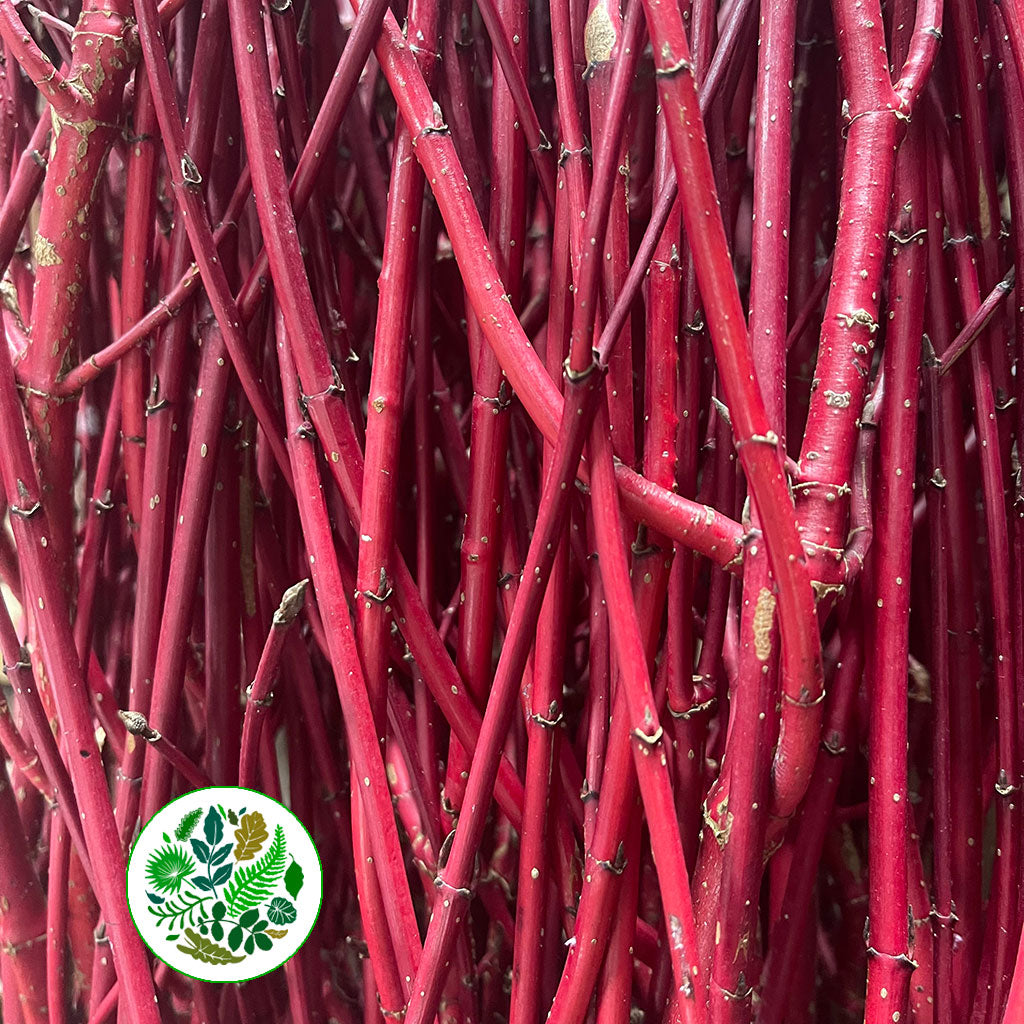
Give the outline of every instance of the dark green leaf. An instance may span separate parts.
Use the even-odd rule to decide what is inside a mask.
[[[223,819],[216,809],[211,806],[204,821],[204,832],[208,843],[212,847],[220,843],[223,838]]]
[[[293,860],[285,874],[284,879],[284,883],[286,890],[293,900],[296,898],[304,883],[304,873],[297,861]]]
[[[240,926],[236,926],[228,935],[228,945],[232,951],[237,951],[237,950],[241,944],[243,936],[243,931]]]
[[[251,954],[254,950],[254,938],[251,934],[246,940],[244,944],[244,949],[247,954]]]
[[[233,810],[228,810],[227,815],[230,824],[233,826],[238,824],[238,817]]]
[[[297,913],[294,905],[289,901],[281,897],[276,897],[270,902],[267,912],[267,917],[275,924],[281,925],[293,923],[296,919]]]
[[[223,862],[230,853],[233,845],[230,841],[217,849],[211,857],[210,864],[214,866]]]
[[[208,863],[210,859],[211,853],[209,846],[200,840],[193,838],[191,841],[192,848],[198,860],[203,863]]]
[[[263,931],[267,928],[268,922],[264,920],[259,920],[252,926],[251,931],[255,933]]]
[[[225,917],[226,911],[226,907],[224,903],[220,901],[213,904],[211,911],[214,919],[219,920]]]
[[[242,914],[239,920],[239,924],[244,928],[251,928],[259,916],[258,908],[256,909],[251,909]]]
[[[260,933],[253,936],[256,946],[265,951],[270,950],[272,946],[272,940],[266,934]]]
[[[176,940],[179,936],[178,934],[170,934],[167,936],[167,940],[170,941]]]
[[[193,885],[204,891],[213,891],[213,886],[209,879],[200,875],[196,875],[190,880]]]
[[[220,885],[227,881],[233,871],[234,865],[230,863],[224,865],[213,874],[212,879],[214,885]]]
[[[166,901],[161,897],[151,892],[147,892],[147,896],[152,903],[160,905]]]
[[[217,941],[221,941],[223,939],[224,931],[222,923],[218,920],[212,923],[210,927],[211,937]]]

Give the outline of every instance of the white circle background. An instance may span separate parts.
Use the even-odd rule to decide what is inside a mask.
[[[212,787],[190,792],[167,805],[148,821],[133,846],[127,870],[127,900],[137,929],[147,945],[157,957],[182,974],[210,982],[234,982],[250,980],[276,968],[291,958],[309,935],[319,913],[323,888],[321,863],[306,829],[288,809],[261,793],[237,787]],[[205,809],[212,804],[234,810],[259,811],[263,816],[272,840],[276,825],[284,829],[287,866],[294,857],[304,873],[304,884],[294,901],[285,890],[283,874],[271,896],[281,896],[293,903],[297,911],[297,919],[287,926],[288,936],[276,940],[268,952],[257,948],[241,962],[215,965],[204,963],[178,951],[177,945],[185,941],[184,926],[173,930],[159,923],[149,910],[152,905],[146,894],[145,865],[151,853],[166,844],[162,834],[167,833],[175,843],[174,831],[184,816],[197,807]],[[233,837],[234,826],[224,821],[224,842]],[[193,835],[203,839],[201,819]],[[177,940],[167,941],[167,933],[180,935]],[[220,945],[227,949],[226,935]],[[168,899],[174,899],[174,895],[162,894]]]

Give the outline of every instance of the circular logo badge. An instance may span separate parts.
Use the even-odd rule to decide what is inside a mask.
[[[285,963],[306,940],[319,914],[323,885],[320,859],[305,826],[285,807],[261,793],[237,787],[213,787],[190,792],[170,803],[148,821],[132,848],[127,870],[127,902],[137,930],[154,955],[181,973],[208,982],[240,982],[261,976]]]

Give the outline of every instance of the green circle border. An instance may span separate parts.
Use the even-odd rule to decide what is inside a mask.
[[[156,959],[178,974],[203,983],[214,984],[245,984],[272,973],[287,964],[305,945],[319,920],[324,898],[324,869],[320,853],[307,827],[289,807],[267,794],[249,787],[223,785],[203,787],[179,795],[156,811],[142,828],[132,844],[125,870],[125,898],[130,917],[138,935]],[[311,926],[294,951],[288,957],[268,970],[244,979],[213,980],[189,974],[172,965],[153,948],[137,924],[128,894],[128,874],[133,857],[143,832],[157,815],[177,802],[198,793],[225,789],[253,793],[276,804],[294,819],[307,836],[320,868],[320,900]]]

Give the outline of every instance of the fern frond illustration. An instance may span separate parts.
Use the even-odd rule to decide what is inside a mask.
[[[185,841],[191,836],[202,816],[202,808],[195,808],[194,810],[185,815],[175,830],[175,837],[181,841]]]
[[[196,897],[187,892],[175,900],[169,900],[156,906],[151,906],[147,909],[160,925],[166,924],[170,930],[183,928],[187,918],[188,924],[196,924],[196,911],[202,916],[202,905],[212,899],[211,895]]]
[[[173,845],[169,845],[157,850],[151,855],[146,867],[146,878],[148,883],[159,892],[175,894],[179,891],[185,878],[193,872],[196,866],[195,860],[181,848]]]
[[[224,899],[227,905],[229,917],[237,917],[241,912],[257,907],[271,896],[285,869],[285,838],[283,829],[279,824],[275,830],[274,838],[269,848],[259,860],[238,869],[224,892]]]

